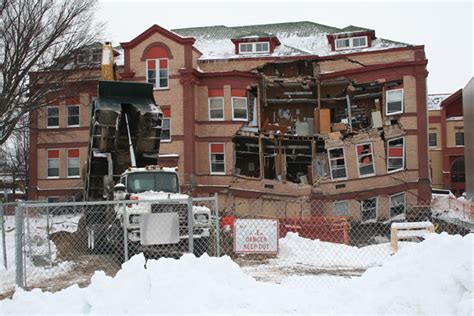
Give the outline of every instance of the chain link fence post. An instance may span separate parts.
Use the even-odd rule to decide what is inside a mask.
[[[15,254],[16,276],[16,285],[20,288],[24,288],[23,252],[23,234],[24,216],[23,212],[24,212],[23,208],[20,204],[15,207]]]
[[[0,225],[2,240],[2,247],[3,259],[5,270],[9,269],[8,268],[7,263],[6,242],[5,221],[5,217],[4,219],[5,214],[3,205],[0,205]]]
[[[51,269],[52,267],[52,256],[51,245],[50,230],[50,226],[49,211],[49,207],[46,207],[46,231],[47,235],[48,251],[49,265]]]
[[[125,203],[121,203],[121,205],[120,204],[117,206],[118,208],[122,207],[123,211],[123,215],[122,219],[123,223],[123,242],[124,248],[123,246],[124,256],[124,262],[128,261],[129,257],[128,248],[128,223],[127,212],[127,208]]]
[[[194,222],[193,209],[193,203],[192,198],[193,197],[189,196],[187,205],[188,211],[187,209],[188,215],[188,224],[187,222],[188,228],[188,252],[190,253],[194,253],[194,248],[193,229]]]
[[[218,197],[218,193],[215,193],[214,196],[215,216],[215,227],[216,247],[216,256],[219,257],[220,257],[220,227],[219,212]]]

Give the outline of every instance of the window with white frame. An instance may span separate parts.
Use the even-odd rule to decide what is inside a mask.
[[[52,150],[47,150],[47,178],[59,178],[59,150],[57,149],[50,149]]]
[[[337,201],[333,203],[333,215],[336,216],[350,216],[349,204],[348,201]]]
[[[225,174],[225,144],[223,143],[212,143],[209,145],[210,149],[210,173],[213,174]]]
[[[59,107],[47,107],[46,112],[47,110],[47,127],[50,128],[55,128],[59,127]]]
[[[76,127],[80,125],[79,105],[71,105],[67,107],[67,126],[70,127]]]
[[[405,146],[403,137],[393,139],[387,141],[387,172],[393,172],[403,170],[405,166],[405,157],[404,152]]]
[[[377,206],[378,208],[377,201],[377,197],[373,197],[375,198],[366,199],[361,201],[361,221],[363,222],[372,221],[377,219]]]
[[[359,174],[361,177],[375,175],[375,170],[373,156],[372,144],[371,143],[368,143],[364,144],[356,145],[356,151],[358,164]]]
[[[170,142],[171,140],[171,109],[169,108],[164,108],[163,111],[163,120],[162,127],[161,140],[166,142]]]
[[[390,196],[389,200],[390,210],[390,216],[391,218],[405,213],[406,211],[405,191],[401,193],[395,194]]]
[[[429,147],[437,147],[437,133],[435,132],[430,132],[429,135]]]
[[[67,161],[67,176],[70,177],[79,177],[80,175],[80,156],[79,149],[68,149],[67,154],[68,152]]]
[[[368,47],[368,43],[367,36],[362,36],[360,37],[356,37],[346,38],[336,39],[335,42],[335,46],[336,50],[341,50],[355,48],[361,48]]]
[[[169,77],[168,58],[163,58],[161,59],[150,59],[146,60],[146,66],[147,82],[153,84],[156,89],[164,89],[169,87]]]
[[[251,43],[239,43],[239,50],[240,54],[261,53],[269,53],[270,51],[270,46],[269,42],[253,42]]]
[[[393,90],[390,90],[386,91],[386,115],[393,115],[403,113],[403,106],[404,108],[403,99],[403,89],[397,89]]]
[[[458,146],[464,146],[464,132],[461,130],[456,130],[455,133],[455,145]]]
[[[342,147],[340,148],[329,149],[328,152],[330,164],[331,173],[331,177],[333,180],[336,179],[345,179],[347,178],[347,174],[345,162],[344,150]]]
[[[210,97],[208,98],[209,112],[209,120],[224,120],[224,98],[222,97]]]
[[[232,97],[232,119],[235,120],[248,120],[248,115],[247,98],[243,97]]]

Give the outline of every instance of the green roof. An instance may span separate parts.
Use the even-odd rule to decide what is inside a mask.
[[[366,31],[373,32],[374,30],[352,25],[349,25],[349,26],[342,28],[340,32],[349,32]]]
[[[321,56],[333,54],[338,54],[348,52],[344,51],[333,52],[330,49],[326,35],[340,33],[362,31],[376,32],[373,30],[358,26],[350,25],[343,28],[333,27],[308,21],[301,21],[299,22],[293,22],[237,26],[230,26],[220,25],[177,29],[171,30],[183,37],[192,37],[196,38],[195,47],[203,53],[200,59],[239,58],[244,56],[235,54],[235,45],[229,40],[245,37],[265,37],[276,36],[281,43],[274,52],[269,55],[274,56],[288,56],[317,55]],[[372,42],[372,46],[364,50],[375,50],[393,47],[407,46],[408,44],[396,42],[379,38]],[[244,57],[252,57],[250,54]],[[257,56],[264,56],[260,54]]]
[[[341,32],[341,29],[303,20],[302,22],[294,22],[240,26],[231,27],[222,25],[177,29],[171,30],[174,32],[184,37],[198,37],[210,39],[215,39],[238,38],[261,33],[269,35],[275,35],[279,33],[289,33],[296,34],[300,36],[308,36],[320,33],[330,33]]]

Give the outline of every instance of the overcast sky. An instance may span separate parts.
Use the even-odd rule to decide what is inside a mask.
[[[361,2],[271,1],[157,1],[130,1],[99,0],[98,20],[106,22],[105,39],[113,41],[114,45],[120,42],[129,41],[152,25],[157,24],[168,29],[199,26],[222,25],[232,26],[301,21],[310,21],[340,28],[349,25],[355,25],[376,30],[375,36],[412,44],[424,44],[428,62],[428,93],[451,93],[463,87],[473,75],[473,20],[474,11],[473,2],[430,2],[426,1],[417,3],[401,2],[397,3],[383,2]]]

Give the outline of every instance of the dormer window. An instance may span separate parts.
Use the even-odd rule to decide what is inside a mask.
[[[256,34],[254,33],[250,33],[240,37],[231,39],[235,46],[235,54],[238,55],[263,54],[273,54],[275,48],[281,44],[277,37],[273,35],[264,33],[260,33]]]
[[[372,47],[372,42],[375,38],[375,31],[366,29],[366,30],[349,31],[339,32],[341,33],[328,34],[327,37],[329,43],[331,47],[331,51],[341,51],[345,50],[365,48]],[[352,29],[355,27],[349,27]],[[348,28],[342,29],[344,30]]]
[[[269,53],[270,51],[270,43],[268,42],[248,42],[246,43],[239,43],[239,51],[241,54],[262,53]]]
[[[361,36],[359,37],[341,38],[335,40],[335,44],[336,50],[341,50],[355,48],[363,48],[368,47],[368,43],[367,36]]]

